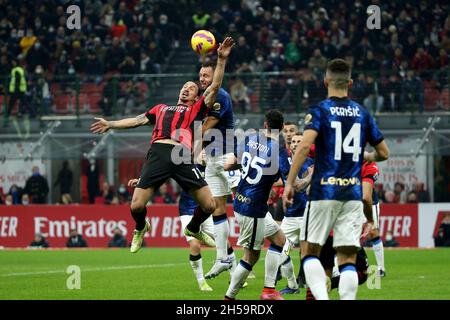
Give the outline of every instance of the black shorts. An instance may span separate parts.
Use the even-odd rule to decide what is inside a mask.
[[[320,259],[324,269],[332,269],[334,265],[334,258],[336,254],[336,250],[333,247],[333,237],[329,236],[321,250]],[[355,266],[357,270],[364,273],[367,272],[369,265],[366,252],[362,246],[357,253],[356,262]]]
[[[147,155],[147,160],[141,170],[140,178],[137,187],[144,189],[151,187],[156,190],[165,182],[170,178],[173,178],[180,186],[185,191],[196,190],[208,185],[201,174],[191,160],[190,163],[184,163],[176,164],[172,162],[171,154],[176,145],[160,143],[153,143]],[[190,154],[190,150],[184,149],[185,154]]]

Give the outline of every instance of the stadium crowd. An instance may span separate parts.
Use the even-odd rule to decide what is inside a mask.
[[[9,104],[28,99],[44,100],[44,113],[48,112],[52,94],[48,82],[69,81],[77,75],[84,81],[99,83],[109,81],[111,74],[160,73],[172,50],[180,48],[180,41],[188,41],[185,30],[209,29],[220,39],[229,34],[237,40],[237,46],[230,59],[227,72],[245,73],[249,72],[292,71],[294,75],[285,79],[275,78],[269,80],[271,103],[279,102],[290,88],[302,81],[305,87],[302,94],[305,103],[314,103],[323,97],[322,74],[327,60],[337,57],[343,57],[352,63],[356,80],[352,95],[374,111],[424,111],[425,89],[432,88],[436,93],[435,108],[444,108],[448,102],[443,100],[449,73],[450,27],[449,5],[444,1],[404,1],[400,2],[360,1],[345,1],[241,0],[217,2],[211,11],[193,9],[195,1],[130,1],[108,0],[66,1],[55,0],[15,2],[0,0],[0,6],[6,9],[0,13],[0,75],[8,75],[15,66],[23,66],[29,85],[8,93],[12,98]],[[243,78],[232,82],[230,89],[238,112],[248,112],[252,85]],[[68,4],[80,5],[82,15],[81,30],[66,29],[66,8]],[[380,5],[382,25],[381,30],[369,30],[366,25],[367,16],[366,9],[369,4]],[[123,108],[134,98],[132,86],[127,92],[121,93]],[[36,113],[35,106],[40,104],[28,102],[29,114]],[[102,107],[105,115],[111,111]],[[9,89],[2,84],[4,93]]]

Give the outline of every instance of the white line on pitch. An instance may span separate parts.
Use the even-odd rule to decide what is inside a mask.
[[[169,263],[167,264],[162,264],[140,265],[118,266],[105,267],[99,268],[87,268],[85,269],[81,268],[81,272],[104,271],[116,270],[137,269],[157,268],[172,267],[184,265],[187,265],[187,263]],[[35,275],[55,274],[60,273],[66,273],[66,270],[48,270],[50,271],[27,272],[16,273],[12,273],[0,275],[2,277],[26,276]]]

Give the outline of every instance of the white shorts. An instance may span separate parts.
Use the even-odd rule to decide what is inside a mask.
[[[214,238],[214,226],[212,216],[211,214],[200,226],[200,230],[206,233],[212,237]],[[189,223],[191,221],[192,217],[191,215],[181,215],[180,218],[181,223],[182,227],[183,231]],[[185,237],[188,242],[195,239],[194,237],[186,236]]]
[[[241,175],[239,170],[231,171],[225,171],[223,167],[227,159],[235,155],[229,152],[228,154],[211,157],[207,157],[206,162],[205,179],[209,186],[214,197],[220,197],[232,194],[231,193],[231,189],[237,187]]]
[[[303,229],[301,228],[301,239],[310,243],[315,243],[323,246],[327,239],[331,230],[333,230],[333,247],[348,246],[360,247],[360,238],[362,230],[362,221],[361,216],[363,213],[363,205],[362,201],[355,200],[351,201],[321,200],[317,201],[310,201],[305,212]]]
[[[379,229],[379,218],[380,210],[379,203],[376,203],[378,204],[372,206],[372,210],[373,224],[372,229]],[[367,222],[367,220],[364,214],[363,215],[363,220],[362,218],[363,224]]]
[[[295,246],[299,246],[300,242],[300,234],[302,226],[303,221],[303,217],[284,217],[280,226],[287,239]]]
[[[264,219],[265,226],[265,230],[264,237],[266,238],[272,236],[276,233],[281,229],[277,222],[275,221],[269,211],[267,213]]]
[[[240,228],[239,239],[238,237],[237,245],[248,249],[260,251],[264,243],[265,233],[265,218],[255,218],[242,215],[236,212],[233,212],[236,218]]]

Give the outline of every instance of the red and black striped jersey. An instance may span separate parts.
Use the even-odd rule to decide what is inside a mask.
[[[361,172],[362,180],[368,182],[374,186],[375,181],[378,179],[379,174],[379,170],[376,163],[374,162],[370,162],[370,163],[364,160]]]
[[[198,101],[191,106],[184,104],[180,104],[172,106],[164,104],[158,104],[145,113],[145,116],[149,119],[150,123],[155,125],[152,134],[151,143],[164,139],[171,139],[181,143],[191,149],[193,134],[194,120],[203,120],[209,110],[204,101],[204,95]]]

